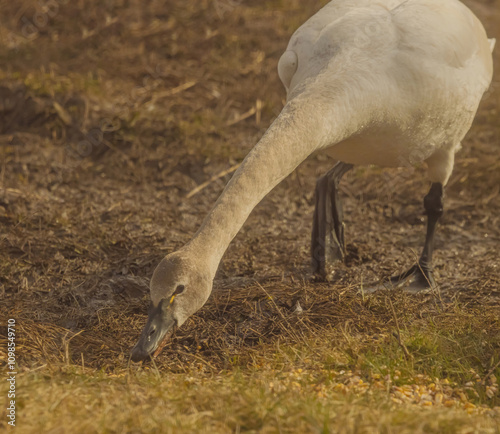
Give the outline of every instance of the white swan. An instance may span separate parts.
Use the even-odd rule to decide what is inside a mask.
[[[454,164],[454,155],[471,124],[482,96],[492,78],[492,50],[495,40],[489,40],[481,23],[469,9],[457,0],[336,0],[329,3],[296,31],[278,65],[279,75],[287,90],[287,102],[281,113],[243,162],[190,242],[178,251],[166,256],[156,268],[151,281],[151,304],[148,321],[138,342],[131,352],[132,360],[139,361],[159,352],[175,326],[181,326],[187,318],[203,306],[211,293],[213,279],[224,252],[251,212],[264,196],[311,154],[320,151],[327,152],[340,162],[317,183],[312,248],[315,272],[327,278],[335,261],[342,259],[344,250],[341,209],[336,187],[339,179],[352,165],[376,164],[385,167],[405,166],[425,161],[432,186],[424,202],[428,217],[427,237],[421,259],[417,265],[396,280],[410,278],[417,289],[433,285],[431,263],[434,229],[442,211],[443,186],[447,183]]]

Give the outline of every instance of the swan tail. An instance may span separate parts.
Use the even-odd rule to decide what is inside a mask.
[[[489,40],[491,52],[493,52],[494,46],[495,48],[496,40],[495,38],[493,38],[489,39]]]
[[[289,89],[292,79],[298,67],[298,57],[295,51],[288,50],[280,57],[278,64],[278,74],[283,84],[287,90]]]

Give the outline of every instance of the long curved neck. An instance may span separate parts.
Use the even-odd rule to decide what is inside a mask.
[[[228,246],[240,229],[255,206],[281,181],[287,176],[302,162],[315,151],[330,144],[339,141],[341,137],[335,137],[335,127],[330,123],[325,129],[325,119],[318,115],[319,109],[312,104],[291,101],[284,109],[262,138],[247,156],[228,184],[193,238],[185,247],[200,259],[206,261],[214,276],[221,259]]]

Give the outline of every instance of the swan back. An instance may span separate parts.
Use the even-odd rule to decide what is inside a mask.
[[[478,84],[473,93],[483,93],[490,83],[492,75],[492,63],[491,52],[495,40],[489,40],[481,23],[469,9],[457,0],[333,0],[299,28],[292,37],[286,51],[280,60],[278,70],[290,98],[299,94],[321,76],[332,83],[354,75],[362,82],[364,78],[382,85],[384,77],[392,80],[394,76],[418,74],[417,80],[432,79],[436,76],[462,75],[461,80],[468,80],[467,75],[472,75]]]

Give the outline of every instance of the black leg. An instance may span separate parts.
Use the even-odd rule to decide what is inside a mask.
[[[353,166],[339,161],[329,172],[318,179],[315,192],[315,206],[311,244],[311,249],[313,273],[318,277],[324,280],[330,280],[334,272],[335,263],[343,261],[345,257],[344,233],[342,203],[339,196],[338,187],[340,181],[343,175],[350,170]]]
[[[427,232],[424,247],[418,263],[403,274],[391,278],[391,282],[401,286],[406,285],[410,291],[417,291],[432,288],[436,286],[433,276],[432,269],[432,256],[434,248],[434,240],[437,223],[443,213],[443,185],[440,183],[433,183],[428,194],[424,197],[424,205],[427,216]]]

